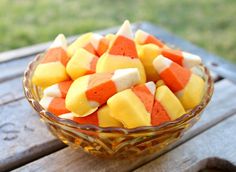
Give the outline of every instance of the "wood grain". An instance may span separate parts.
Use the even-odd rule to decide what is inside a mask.
[[[20,168],[15,171],[45,171],[43,170],[52,171],[100,171],[110,171],[119,169],[119,171],[128,171],[134,169],[147,162],[151,160],[156,158],[160,154],[155,154],[147,156],[144,156],[130,160],[106,160],[94,157],[83,152],[79,150],[75,151],[70,148],[66,148],[38,160]],[[236,95],[236,86],[227,80],[223,80],[215,84],[215,93],[208,107],[203,114],[200,120],[193,128],[188,131],[182,140],[168,148],[170,149],[190,139],[200,133],[204,131],[213,126],[224,119],[232,115],[236,111],[235,102],[236,104],[236,99],[231,99],[231,101],[225,101]]]
[[[23,98],[24,96],[22,81],[22,78],[20,77],[16,78],[15,78],[6,82],[1,83],[0,86],[0,105],[3,105]]]
[[[34,56],[30,56],[28,57],[23,59],[19,59],[17,60],[11,61],[4,63],[0,63],[0,69],[1,73],[0,78],[0,83],[23,75],[23,73],[27,66],[29,62],[33,60]]]
[[[44,124],[39,119],[38,115],[33,110],[25,99],[13,102],[6,105],[0,107],[0,118],[1,116],[0,125],[0,171],[8,170],[18,166],[32,160],[36,158],[57,150],[65,146],[64,144],[58,140],[49,132]]]
[[[136,170],[136,172],[144,172],[159,171],[166,172],[170,171],[175,172],[197,172],[202,169],[206,167],[215,167],[222,168],[225,170],[236,171],[236,137],[235,133],[236,129],[236,114],[215,126],[207,131],[202,133],[196,137],[189,141],[181,145],[175,149],[167,153],[155,160],[147,164]],[[229,167],[231,169],[225,169]]]

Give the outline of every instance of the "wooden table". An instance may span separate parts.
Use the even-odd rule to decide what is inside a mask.
[[[34,58],[35,54],[41,52],[46,49],[50,43],[41,44],[7,52],[0,54],[1,59],[0,68],[0,107],[0,171],[7,171],[11,170],[18,171],[99,171],[164,171],[168,172],[179,171],[196,171],[208,167],[219,167],[225,169],[229,169],[236,171],[236,99],[236,67],[216,56],[207,52],[200,48],[164,30],[149,23],[144,22],[132,24],[134,30],[140,28],[153,34],[170,44],[177,45],[182,49],[200,55],[203,59],[205,64],[211,69],[215,82],[215,91],[211,101],[198,123],[185,134],[182,139],[174,145],[171,145],[167,151],[131,160],[108,160],[97,158],[87,154],[80,150],[75,151],[65,145],[53,136],[39,119],[38,115],[30,106],[24,97],[22,87],[22,74],[28,63]],[[118,28],[112,28],[98,32],[104,34],[110,32],[115,32]],[[68,40],[71,41],[76,37],[72,37]]]

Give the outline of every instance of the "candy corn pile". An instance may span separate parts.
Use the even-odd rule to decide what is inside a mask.
[[[116,34],[109,34],[104,36],[94,33],[88,33],[81,36],[67,47],[67,42],[63,34],[59,34],[51,45],[44,54],[41,62],[37,67],[32,78],[32,82],[43,89],[43,96],[40,103],[43,108],[61,118],[66,118],[82,124],[91,124],[103,127],[118,127],[133,128],[143,126],[155,126],[165,122],[175,120],[193,108],[201,102],[204,92],[204,86],[205,82],[199,74],[193,70],[202,62],[199,56],[179,50],[172,49],[154,36],[144,31],[139,30],[133,35],[129,21],[125,21]]]

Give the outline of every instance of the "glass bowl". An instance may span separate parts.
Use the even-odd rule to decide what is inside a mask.
[[[113,158],[121,158],[147,154],[164,150],[169,145],[177,141],[184,133],[188,129],[196,123],[200,117],[201,114],[212,97],[213,91],[213,81],[207,68],[202,65],[199,68],[202,72],[205,83],[205,93],[201,102],[201,103],[190,111],[173,121],[163,123],[158,126],[152,126],[140,127],[132,129],[110,127],[104,128],[93,125],[79,124],[71,120],[60,118],[44,109],[39,103],[39,101],[42,95],[42,89],[32,83],[32,77],[35,69],[44,55],[39,54],[28,66],[24,74],[23,83],[25,95],[27,99],[43,120],[54,135],[66,144],[76,149],[81,148],[85,151],[98,156]]]

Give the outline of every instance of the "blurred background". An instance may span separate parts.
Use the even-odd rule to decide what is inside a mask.
[[[236,0],[183,0],[179,1],[175,0],[121,0],[117,1],[107,0],[95,0],[91,1],[85,0],[59,0],[55,1],[43,0],[36,1],[32,0],[0,0],[0,52],[25,46],[48,41],[53,40],[58,33],[63,33],[67,36],[78,34],[99,29],[102,29],[113,26],[121,25],[124,20],[128,18],[131,22],[148,21],[160,26],[202,47],[235,63],[236,63],[236,23],[235,19],[236,13]]]

